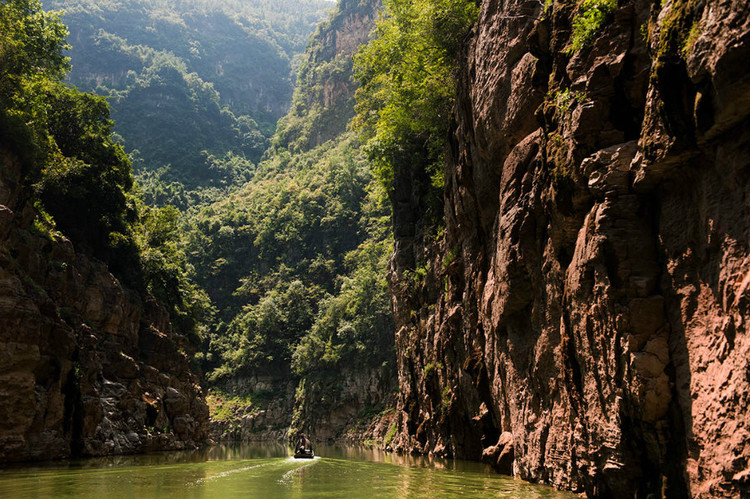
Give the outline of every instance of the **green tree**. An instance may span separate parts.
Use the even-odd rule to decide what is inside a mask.
[[[355,56],[355,75],[361,84],[357,97],[355,125],[363,134],[366,150],[378,177],[389,193],[393,188],[394,176],[400,168],[422,168],[430,178],[434,187],[441,188],[443,183],[443,153],[455,91],[457,56],[462,40],[476,20],[478,8],[474,0],[383,0],[384,15],[377,24],[376,37]]]
[[[49,154],[51,147],[46,129],[46,106],[43,100],[44,95],[42,89],[61,79],[69,68],[68,60],[62,53],[68,46],[65,41],[67,30],[55,12],[42,12],[40,2],[33,0],[1,0],[0,5],[0,90],[0,131],[7,142],[24,161],[28,178],[33,178],[39,174],[39,167],[31,164],[40,159],[37,155]]]
[[[137,248],[130,228],[137,216],[133,205],[127,199],[133,185],[129,162],[121,146],[111,141],[112,122],[109,118],[109,107],[103,98],[79,92],[60,83],[48,87],[43,94],[46,110],[48,132],[57,147],[42,171],[41,178],[36,187],[37,193],[45,208],[53,217],[59,229],[76,243],[79,248],[102,259],[129,284],[137,287],[141,286]]]

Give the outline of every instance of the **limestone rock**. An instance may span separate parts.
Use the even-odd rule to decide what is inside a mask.
[[[524,478],[599,497],[740,497],[748,494],[750,379],[748,321],[750,317],[750,204],[750,4],[744,1],[682,2],[622,1],[593,44],[570,54],[570,27],[581,2],[541,2],[483,1],[478,22],[462,57],[445,187],[446,230],[443,240],[420,239],[414,174],[395,172],[395,248],[390,279],[396,320],[400,394],[396,416],[400,431],[391,445],[398,450],[487,460],[496,466],[503,455],[513,462],[498,467]],[[425,282],[415,288],[403,285],[404,272],[414,267],[415,254],[432,261]],[[449,252],[459,256],[442,264]]]
[[[0,207],[0,462],[65,458],[73,456],[93,456],[193,447],[208,441],[208,411],[196,375],[190,371],[187,357],[179,351],[183,341],[180,335],[171,329],[167,313],[155,302],[123,287],[104,265],[77,253],[68,239],[39,233],[30,227],[35,214],[27,195],[20,185],[20,164],[10,152],[0,146],[0,198],[10,205]]]

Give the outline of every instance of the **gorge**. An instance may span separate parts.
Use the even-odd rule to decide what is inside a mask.
[[[354,439],[400,453],[485,461],[498,472],[592,497],[743,497],[750,493],[750,340],[746,329],[750,314],[750,6],[745,0],[383,0],[342,0],[316,31],[301,59],[295,93],[272,135],[256,136],[268,149],[233,150],[240,161],[192,166],[190,181],[172,166],[173,178],[199,194],[153,196],[141,213],[160,213],[169,198],[184,200],[169,244],[154,245],[184,268],[176,294],[203,289],[214,311],[184,322],[193,311],[152,282],[139,287],[124,271],[115,246],[98,246],[65,225],[64,201],[28,171],[51,172],[29,149],[14,113],[26,112],[16,99],[16,80],[1,80],[0,189],[0,462],[197,447],[210,442],[208,392],[215,439],[284,438],[292,427],[328,440]],[[242,172],[200,183],[202,169]],[[0,37],[0,64],[10,67],[9,43]],[[91,159],[62,147],[68,166]],[[60,145],[66,139],[52,127],[49,135]],[[260,117],[251,130],[264,132]]]

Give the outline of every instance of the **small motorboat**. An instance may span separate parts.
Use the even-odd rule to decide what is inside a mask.
[[[304,433],[299,433],[297,439],[297,444],[295,448],[294,457],[296,459],[310,459],[314,458],[314,452],[310,441]]]
[[[311,449],[299,449],[295,452],[294,457],[296,459],[310,459],[314,458],[314,451]]]

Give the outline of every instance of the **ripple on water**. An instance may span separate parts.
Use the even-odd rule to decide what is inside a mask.
[[[306,460],[305,464],[300,465],[295,468],[290,470],[283,474],[278,483],[289,484],[292,480],[295,474],[306,468],[308,468],[316,464],[317,460],[321,458],[317,456],[310,460]],[[297,464],[302,462],[302,461],[291,458],[293,463]]]
[[[245,472],[267,465],[271,463],[262,463],[264,464],[259,464],[225,471],[208,477],[201,478],[187,484],[189,486],[193,486],[200,485],[207,482],[218,479],[225,478],[231,475],[238,473]]]
[[[280,499],[348,499],[362,497],[369,499],[438,499],[460,497],[523,499],[568,499],[576,497],[494,474],[480,464],[437,460],[422,460],[406,461],[391,455],[377,455],[332,448],[322,448],[319,456],[312,460],[294,460],[284,448],[273,457],[266,452],[236,451],[226,454],[194,454],[189,460],[167,459],[168,455],[138,457],[124,463],[107,464],[90,461],[69,466],[61,465],[0,470],[0,499],[46,498],[67,499],[221,499],[247,498]]]

